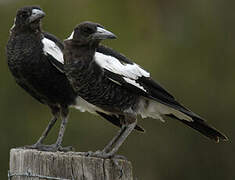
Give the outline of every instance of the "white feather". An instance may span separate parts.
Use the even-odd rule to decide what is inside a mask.
[[[142,97],[140,100],[138,110],[137,114],[138,113],[143,118],[149,117],[157,119],[159,119],[164,122],[162,115],[172,114],[176,116],[177,118],[185,120],[191,122],[193,121],[193,119],[185,114],[179,111],[167,106],[155,101],[147,99]]]
[[[12,30],[15,26],[16,18],[14,18],[14,22],[12,27],[11,28]]]
[[[74,30],[71,34],[66,40],[72,40],[73,38],[74,32]]]
[[[139,88],[140,89],[141,89],[146,92],[146,90],[138,83],[134,80],[132,79],[126,78],[124,77],[123,79],[130,84],[131,84]]]
[[[45,55],[49,55],[48,54],[52,56],[58,61],[63,64],[64,64],[63,52],[61,50],[53,41],[44,37],[42,40],[43,46],[43,50]]]
[[[98,107],[92,104],[91,104],[79,96],[76,99],[76,105],[75,103],[74,107],[82,112],[83,112],[87,111],[91,113],[96,114],[96,111],[102,112],[107,114],[111,114],[110,113],[105,111]]]
[[[95,55],[95,62],[103,68],[108,70],[112,72],[128,78],[136,80],[137,79],[140,77],[149,77],[150,75],[150,73],[146,71],[136,64],[135,63],[131,64],[122,64],[117,58],[107,55],[101,54],[103,53],[96,52]]]
[[[108,78],[108,79],[121,86],[122,84],[117,81],[110,78]]]
[[[12,27],[10,29],[10,35],[11,33],[11,32],[15,27],[16,18],[14,18],[14,22]]]

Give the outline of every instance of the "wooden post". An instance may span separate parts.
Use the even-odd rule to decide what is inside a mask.
[[[44,152],[35,150],[21,149],[11,149],[10,154],[10,170],[8,174],[8,180],[46,180],[50,179],[57,180],[133,180],[132,171],[132,167],[130,162],[123,160],[117,160],[117,164],[114,164],[112,160],[108,159],[104,159],[89,157],[82,155],[78,152]]]

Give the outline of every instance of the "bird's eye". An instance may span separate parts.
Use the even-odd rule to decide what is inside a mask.
[[[89,34],[93,33],[95,31],[90,27],[84,27],[83,30],[84,33]]]
[[[29,16],[28,12],[24,11],[19,15],[23,18],[27,18]]]

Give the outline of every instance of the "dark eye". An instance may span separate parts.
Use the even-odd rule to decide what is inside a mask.
[[[25,11],[23,11],[20,15],[20,17],[25,18],[27,18],[29,15],[29,13]]]
[[[83,30],[84,33],[89,34],[91,34],[95,31],[90,27],[84,27]]]

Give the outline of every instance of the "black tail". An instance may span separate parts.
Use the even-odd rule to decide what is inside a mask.
[[[209,138],[213,140],[218,143],[220,140],[227,141],[228,139],[225,135],[220,132],[213,127],[209,125],[203,120],[196,117],[192,117],[193,121],[188,121],[180,119],[175,116],[171,114],[170,115],[166,115],[168,116],[178,120],[183,123],[196,130],[204,135]]]

